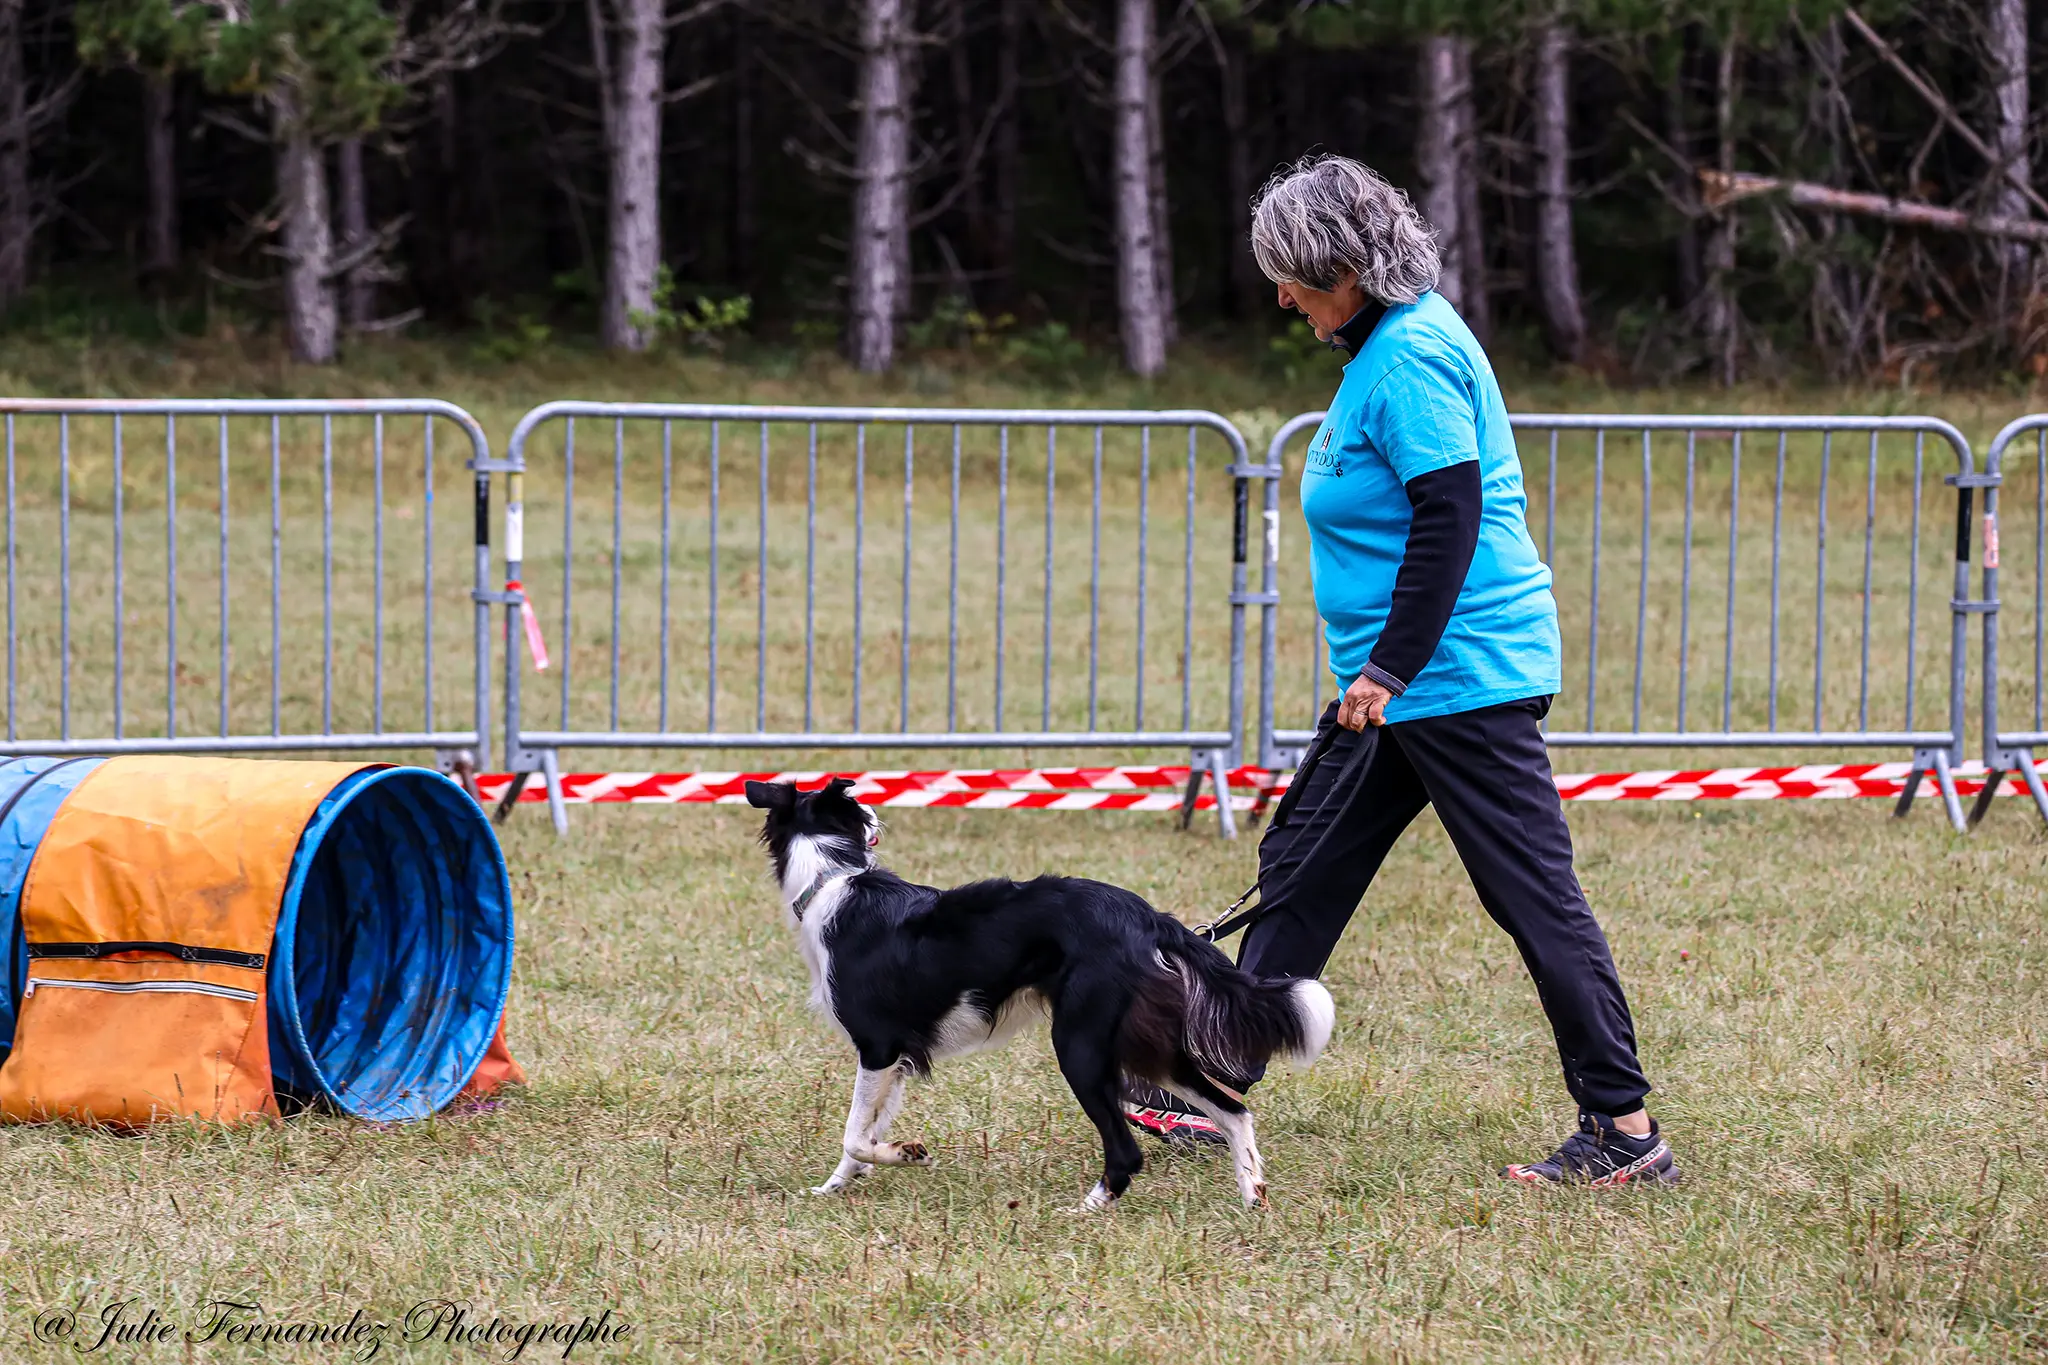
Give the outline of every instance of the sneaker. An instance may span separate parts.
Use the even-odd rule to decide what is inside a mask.
[[[1174,1147],[1191,1148],[1202,1145],[1228,1145],[1213,1120],[1193,1108],[1184,1100],[1156,1086],[1125,1078],[1122,1105],[1126,1118],[1132,1125]]]
[[[1505,1166],[1500,1173],[1503,1178],[1529,1183],[1576,1184],[1605,1187],[1637,1183],[1676,1184],[1681,1178],[1669,1147],[1654,1119],[1650,1134],[1640,1138],[1618,1131],[1607,1116],[1581,1113],[1579,1128],[1549,1157],[1537,1163]]]

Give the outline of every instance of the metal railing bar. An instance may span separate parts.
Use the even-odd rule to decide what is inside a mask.
[[[1679,645],[1679,671],[1677,689],[1676,728],[1681,732],[1686,731],[1690,654],[1690,614],[1695,513],[1696,509],[1696,462],[1697,431],[1686,432],[1684,514],[1682,549],[1680,638]]]
[[[1632,708],[1632,729],[1641,730],[1641,720],[1649,577],[1650,573],[1652,465],[1651,433],[1646,430],[1641,433],[1641,522],[1638,593]]]
[[[665,420],[662,424],[662,454],[660,528],[657,727],[663,730],[668,729],[670,682],[673,475],[672,424]],[[715,660],[706,676],[709,686],[715,689]]]
[[[1098,425],[1094,430],[1092,477],[1089,597],[1088,729],[1092,732],[1098,728],[1098,700],[1100,624],[1101,514],[1102,494],[1103,428]]]
[[[959,619],[959,552],[961,461],[961,428],[955,423],[952,427],[950,486],[948,594],[947,719],[947,729],[957,729]]]
[[[1780,648],[1780,594],[1782,543],[1782,519],[1784,507],[1784,487],[1787,447],[1787,433],[1780,429],[1778,436],[1772,520],[1770,587],[1768,691],[1768,730],[1778,730],[1778,695]]]
[[[270,710],[272,736],[281,735],[281,643],[282,590],[281,417],[273,415],[270,422],[270,480],[271,578],[271,639],[270,644],[271,680]]]
[[[384,487],[385,465],[384,418],[381,413],[374,418],[373,431],[373,662],[372,729],[383,730],[384,600]],[[222,455],[223,502],[225,506],[226,453]],[[223,575],[225,575],[225,526],[223,532]],[[226,419],[222,419],[224,448]],[[226,734],[225,716],[221,733]]]
[[[1817,731],[1824,728],[1822,717],[1823,704],[1826,610],[1826,562],[1828,530],[1828,504],[1831,462],[1832,432],[1823,433],[1816,531],[1816,605],[1815,648],[1812,728]]]
[[[864,658],[863,623],[864,588],[865,425],[855,427],[856,438],[854,484],[855,516],[854,560],[853,569],[851,698],[852,729],[862,729],[862,678]]]
[[[1197,436],[1195,426],[1189,425],[1188,432],[1184,529],[1183,639],[1180,666],[1182,685],[1182,727],[1187,728],[1191,722],[1193,643],[1192,639],[1195,557],[1195,527],[1197,507]]]
[[[125,713],[124,698],[125,634],[124,583],[124,525],[125,481],[122,415],[117,413],[112,418],[113,466],[112,510],[113,516],[113,619],[112,624],[114,648],[112,663],[113,705],[113,734],[116,739],[123,738]]]
[[[1595,709],[1598,687],[1598,654],[1600,611],[1600,589],[1604,500],[1604,465],[1606,428],[1595,430],[1595,463],[1592,518],[1589,621],[1586,714],[1586,729],[1595,729]]]
[[[1133,729],[1144,729],[1144,707],[1145,691],[1147,570],[1149,519],[1150,437],[1152,428],[1143,426],[1140,430],[1140,475],[1138,493],[1138,554],[1137,559],[1135,672]]]
[[[16,433],[14,414],[8,413],[4,419],[6,498],[6,643],[7,695],[7,736],[10,741],[16,737],[18,717],[16,596],[17,546]]]
[[[165,525],[166,549],[166,736],[175,737],[177,733],[177,611],[178,591],[177,520],[176,417],[168,414],[165,419],[166,493]]]
[[[622,539],[623,535],[624,427],[623,418],[614,421],[613,476],[609,651],[610,655],[609,706],[610,727],[617,730],[619,723],[619,676],[621,656],[620,625],[621,580],[623,568]]]
[[[1921,508],[1924,468],[1924,437],[1916,436],[1914,455],[1909,567],[1907,662],[1904,725],[1909,731],[1913,726],[1917,679],[1917,630],[1921,529]]]
[[[1879,435],[1873,431],[1870,435],[1867,458],[1864,571],[1863,575],[1860,638],[1858,729],[1867,729],[1869,724],[1870,639],[1873,601],[1874,538],[1876,516],[1877,469],[1879,452]]]
[[[1739,528],[1742,431],[1731,432],[1731,463],[1724,638],[1724,661],[1722,723],[1723,731],[1732,730],[1732,701],[1736,644],[1736,611],[1739,553]]]
[[[1053,599],[1052,589],[1054,566],[1056,441],[1057,428],[1049,425],[1047,431],[1042,628],[1041,729],[1050,729]]]
[[[899,702],[899,730],[908,731],[910,687],[912,600],[914,462],[914,425],[906,425],[904,441],[903,526],[903,549],[901,583],[901,608]]]
[[[758,532],[756,584],[757,594],[756,729],[765,730],[767,618],[767,584],[770,561],[768,552],[769,426],[764,420],[759,427],[758,477]]]
[[[815,528],[817,459],[817,423],[808,426],[806,501],[806,561],[804,634],[805,640],[804,701],[804,729],[812,729],[813,712],[815,651]]]
[[[1123,748],[1127,749],[1225,747],[1232,741],[1231,732],[1186,730],[1136,732],[1031,730],[1027,731],[984,731],[961,733],[879,732],[761,732],[715,733],[527,731],[522,738],[531,746],[551,748],[752,749],[836,749]]]
[[[422,730],[435,731],[435,665],[436,659],[434,617],[435,555],[434,525],[436,505],[435,462],[436,413],[430,410],[423,419],[422,471],[423,475],[422,552],[423,559],[422,616],[423,663]],[[565,658],[563,683],[565,696],[567,689],[566,664]],[[564,639],[565,654],[569,638],[565,622]],[[568,598],[565,590],[565,612]],[[331,416],[322,419],[331,423]]]
[[[719,681],[719,543],[720,521],[719,492],[720,470],[720,423],[713,421],[710,434],[708,512],[707,658],[706,729],[717,729],[717,701]],[[664,642],[664,662],[669,655]]]
[[[230,557],[230,447],[228,418],[224,415],[218,419],[219,562],[218,604],[219,614],[219,660],[218,664],[219,734],[225,738],[231,727],[230,699],[231,687],[231,631],[229,567]],[[382,729],[380,718],[377,728]]]
[[[569,725],[573,651],[573,537],[575,482],[575,419],[571,417],[565,421],[563,443],[563,531],[561,656],[558,674],[560,725],[566,729]]]
[[[322,733],[332,733],[333,669],[333,466],[332,416],[323,416],[321,458],[322,500]],[[431,527],[431,500],[425,523]],[[429,628],[427,653],[431,656],[431,632]],[[425,728],[432,728],[430,717]]]
[[[1007,519],[1009,484],[1009,426],[1003,425],[999,434],[998,512],[995,619],[996,623],[994,673],[993,728],[999,731],[1003,728],[1004,703],[1004,672],[1006,652],[1006,605]]]

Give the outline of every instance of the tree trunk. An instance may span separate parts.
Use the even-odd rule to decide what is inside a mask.
[[[734,28],[732,162],[731,204],[732,208],[730,267],[734,283],[750,297],[757,292],[755,281],[756,189],[754,139],[755,98],[752,56],[753,37],[744,7],[733,7]]]
[[[1147,85],[1146,113],[1148,164],[1148,192],[1152,206],[1155,282],[1165,343],[1170,348],[1178,339],[1176,286],[1171,227],[1172,220],[1167,191],[1165,140],[1163,120],[1163,76],[1158,67],[1155,41]]]
[[[338,188],[343,255],[354,253],[370,236],[361,138],[350,138],[341,142],[337,149]],[[343,317],[351,330],[362,328],[372,320],[375,288],[369,262],[360,262],[348,271],[343,297]]]
[[[1705,329],[1723,386],[1733,386],[1737,375],[1738,328],[1733,295],[1737,232],[1736,213],[1725,208],[1716,215],[1706,248]],[[1719,55],[1716,88],[1717,164],[1723,175],[1735,174],[1734,108],[1739,34],[1732,34],[1723,41]]]
[[[143,142],[147,196],[143,267],[144,274],[161,279],[175,272],[180,258],[175,135],[175,88],[170,74],[146,73],[143,79]]]
[[[1990,75],[1994,86],[1996,117],[1992,147],[1998,161],[1997,191],[1992,201],[1992,211],[1996,216],[2017,219],[2029,216],[2027,198],[2020,186],[2030,183],[2028,136],[2029,112],[2027,0],[1991,0],[1985,39],[1992,68]],[[2003,253],[2008,295],[2030,283],[2030,250],[2024,244],[2013,243]]]
[[[1021,0],[1001,0],[997,62],[997,96],[1003,103],[1003,111],[994,134],[993,201],[990,267],[997,279],[996,297],[1005,305],[1013,304],[1016,297],[1016,252],[1021,156],[1019,103],[1020,99]]]
[[[1685,92],[1689,69],[1689,50],[1682,35],[1676,73],[1666,89],[1665,116],[1667,141],[1687,166],[1674,169],[1671,188],[1679,203],[1697,209],[1695,180],[1689,169],[1692,162],[1692,143],[1690,122]],[[1680,310],[1690,309],[1699,298],[1703,288],[1704,274],[1701,240],[1696,217],[1689,214],[1680,221],[1676,245],[1676,264]]]
[[[335,290],[329,274],[333,257],[328,189],[323,151],[305,128],[296,106],[286,95],[275,96],[277,177],[283,208],[286,313],[291,352],[300,362],[327,364],[335,359],[337,323]]]
[[[1260,288],[1257,267],[1249,245],[1252,194],[1252,159],[1246,103],[1246,53],[1232,51],[1227,41],[1218,41],[1216,53],[1219,66],[1221,109],[1225,138],[1225,185],[1229,203],[1223,217],[1227,235],[1224,310],[1232,319],[1245,316]]]
[[[1463,95],[1460,86],[1459,39],[1433,35],[1422,40],[1419,56],[1418,89],[1417,169],[1422,183],[1421,204],[1423,215],[1436,234],[1442,260],[1437,290],[1462,311],[1466,301],[1464,235],[1462,219],[1463,197],[1460,193],[1459,116]]]
[[[35,222],[29,195],[29,159],[30,145],[22,43],[24,0],[0,0],[0,310],[14,303],[27,289],[30,244]]]
[[[651,319],[661,254],[660,199],[660,160],[664,88],[665,8],[663,0],[617,0],[615,9],[619,37],[612,65],[605,120],[608,161],[608,220],[607,265],[601,311],[601,341],[607,348],[643,351],[652,339]],[[593,33],[593,42],[610,45],[609,33]]]
[[[1554,356],[1571,364],[1584,359],[1586,334],[1573,235],[1573,215],[1570,184],[1569,85],[1570,35],[1560,22],[1547,22],[1537,32],[1534,113],[1537,166],[1536,265],[1547,336]]]
[[[979,126],[976,90],[968,38],[968,0],[953,0],[951,14],[951,35],[947,44],[955,118],[955,135],[961,160],[960,174],[965,183],[960,202],[968,259],[977,266],[985,264],[990,250],[990,228],[982,167],[974,155]],[[964,292],[967,283],[962,279],[957,286]]]
[[[857,174],[850,267],[851,284],[849,350],[856,369],[878,373],[892,367],[896,322],[906,306],[908,290],[909,188],[908,176],[909,120],[910,0],[866,0],[862,21]]]
[[[1154,239],[1156,221],[1152,189],[1149,105],[1154,33],[1153,0],[1118,0],[1115,88],[1114,164],[1118,294],[1123,345],[1127,367],[1141,376],[1157,375],[1164,369],[1167,340]]]
[[[1460,312],[1477,339],[1483,344],[1491,342],[1492,315],[1483,218],[1480,205],[1480,146],[1472,70],[1472,45],[1469,40],[1457,39],[1457,159],[1460,241],[1463,256],[1461,273],[1465,294]]]

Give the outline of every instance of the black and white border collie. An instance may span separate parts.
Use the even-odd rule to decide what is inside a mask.
[[[1105,1169],[1081,1207],[1101,1210],[1123,1195],[1144,1160],[1119,1107],[1123,1073],[1169,1088],[1213,1119],[1228,1142],[1240,1193],[1248,1206],[1265,1202],[1265,1180],[1251,1115],[1225,1078],[1252,1074],[1281,1052],[1305,1066],[1320,1054],[1333,1031],[1334,1005],[1316,980],[1260,980],[1241,971],[1218,949],[1129,890],[1090,880],[1045,876],[1026,882],[987,880],[945,890],[908,883],[876,864],[880,820],[850,795],[851,780],[835,779],[818,791],[800,791],[792,783],[746,783],[747,801],[766,812],[762,836],[811,977],[811,1002],[852,1041],[859,1063],[838,1167],[815,1194],[836,1192],[877,1165],[930,1165],[924,1145],[886,1140],[911,1073],[925,1074],[937,1060],[1003,1045],[1033,1014],[1050,1014],[1051,1040],[1063,1075],[1102,1139]]]

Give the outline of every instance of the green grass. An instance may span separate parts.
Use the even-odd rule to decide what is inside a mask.
[[[34,1359],[24,1337],[34,1308],[131,1295],[185,1321],[217,1295],[260,1301],[277,1318],[395,1317],[416,1300],[455,1296],[516,1319],[613,1310],[636,1325],[626,1347],[577,1359],[828,1360],[1994,1360],[2031,1356],[2048,1344],[2048,1035],[2038,888],[2047,862],[2029,810],[2008,803],[1973,840],[1954,839],[1928,811],[1895,824],[1877,802],[1574,810],[1582,876],[1614,942],[1663,1118],[1689,1176],[1681,1189],[1597,1194],[1504,1187],[1492,1169],[1548,1149],[1570,1120],[1541,1013],[1509,943],[1483,916],[1440,829],[1427,816],[1397,850],[1330,969],[1340,1028],[1314,1070],[1277,1076],[1259,1097],[1274,1207],[1246,1213],[1220,1160],[1157,1154],[1118,1210],[1095,1218],[1069,1212],[1096,1174],[1099,1151],[1038,1033],[916,1085],[898,1130],[935,1145],[935,1169],[884,1171],[840,1199],[805,1194],[831,1167],[853,1062],[843,1042],[804,1009],[804,971],[777,911],[744,809],[590,810],[560,844],[530,810],[508,832],[523,929],[509,1034],[534,1083],[496,1111],[386,1132],[319,1117],[229,1134],[166,1130],[127,1140],[46,1128],[4,1130],[8,1358]],[[1119,880],[1188,916],[1216,907],[1245,880],[1251,847],[1170,833],[1166,816],[897,812],[882,847],[898,871],[930,880],[1052,869]],[[276,1359],[258,1350],[207,1347],[193,1359]],[[449,1359],[438,1346],[379,1358]]]

